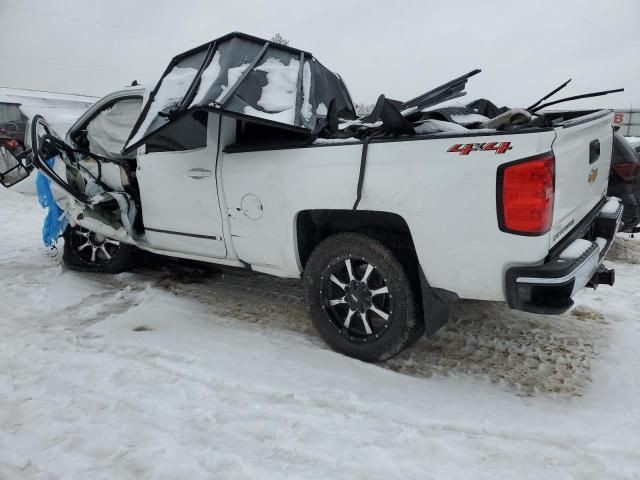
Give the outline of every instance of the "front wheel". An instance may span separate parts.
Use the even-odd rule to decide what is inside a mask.
[[[108,238],[80,227],[68,227],[64,234],[63,262],[67,267],[75,270],[110,273],[119,273],[127,269],[131,264],[132,257],[135,247]]]
[[[424,328],[424,323],[418,319],[413,287],[402,264],[392,251],[379,242],[365,235],[353,233],[344,233],[331,236],[319,244],[310,256],[304,272],[305,297],[312,322],[323,339],[336,351],[369,362],[383,361],[397,354],[417,339]]]

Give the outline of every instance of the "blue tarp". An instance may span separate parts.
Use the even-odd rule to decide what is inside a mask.
[[[45,246],[50,247],[54,246],[67,227],[68,223],[67,219],[63,218],[63,212],[55,202],[51,191],[50,180],[39,171],[36,178],[36,188],[40,205],[44,208],[49,208],[45,218],[42,233]],[[53,157],[45,161],[47,164],[52,169],[57,157]]]

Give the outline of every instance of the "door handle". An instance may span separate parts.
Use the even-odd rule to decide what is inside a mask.
[[[600,143],[598,139],[597,139],[590,141],[589,148],[589,163],[592,164],[599,159],[600,155]]]
[[[198,168],[193,168],[195,169],[192,169],[187,172],[187,176],[196,179],[200,179],[210,177],[213,175],[213,172],[210,170]]]

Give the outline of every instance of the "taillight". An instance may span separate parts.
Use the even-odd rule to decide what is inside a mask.
[[[497,195],[498,205],[498,217],[500,229],[506,232],[525,235],[540,235],[549,231],[552,223],[555,183],[554,185],[555,158],[552,152],[543,155],[501,166],[498,171]]]
[[[18,143],[17,141],[13,139],[10,139],[5,141],[5,145],[8,149],[13,150],[17,148],[19,144]]]
[[[640,163],[636,162],[625,162],[612,165],[612,168],[619,177],[625,182],[630,183],[634,183],[640,175]]]

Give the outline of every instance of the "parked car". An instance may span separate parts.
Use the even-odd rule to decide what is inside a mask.
[[[636,153],[640,155],[640,137],[624,137],[635,151]]]
[[[21,142],[15,139],[11,133],[4,130],[0,129],[0,147],[4,147],[10,150],[14,150],[18,149],[21,144]]]
[[[636,229],[640,221],[640,159],[635,151],[627,140],[618,133],[614,134],[612,159],[607,194],[621,199],[624,207],[622,220],[624,224],[622,231],[627,232],[637,231]]]
[[[477,70],[404,103],[380,98],[372,114],[358,119],[343,80],[318,62],[310,53],[242,34],[230,34],[174,58],[154,90],[130,89],[109,95],[84,114],[62,142],[41,116],[33,119],[29,134],[33,164],[51,180],[56,201],[70,223],[64,235],[64,263],[71,268],[108,272],[124,271],[140,249],[163,255],[234,266],[281,277],[303,278],[309,316],[322,337],[334,350],[371,362],[392,357],[425,333],[431,337],[447,320],[449,303],[459,298],[507,302],[512,309],[556,315],[572,307],[572,296],[586,285],[613,284],[613,272],[602,263],[622,220],[622,203],[605,195],[613,141],[610,111],[531,113],[517,108],[484,116],[469,108],[432,110],[434,104],[462,95],[465,83]]]
[[[14,122],[8,122],[0,123],[0,135],[7,136],[19,140],[23,141],[26,127],[26,122],[12,121]]]
[[[3,136],[12,138],[20,141],[24,141],[24,135],[28,119],[20,109],[20,104],[11,99],[4,96],[2,92],[2,87],[0,87],[0,135]]]

